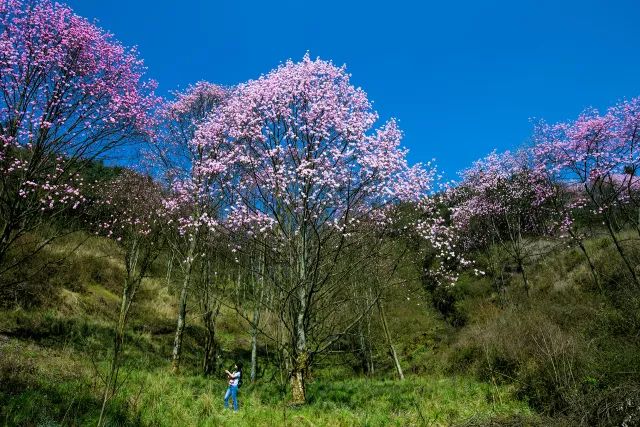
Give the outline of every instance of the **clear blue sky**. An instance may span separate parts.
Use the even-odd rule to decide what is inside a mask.
[[[340,65],[346,63],[356,85],[363,87],[383,118],[397,117],[405,133],[405,144],[411,151],[411,162],[435,159],[448,178],[494,148],[500,150],[516,147],[526,141],[531,132],[530,118],[544,118],[551,121],[572,118],[587,106],[603,108],[623,98],[640,96],[640,1],[631,1],[403,1],[373,2],[331,1],[199,1],[71,0],[66,2],[79,14],[97,21],[126,45],[137,45],[148,67],[150,76],[159,82],[161,95],[199,80],[231,85],[261,75],[288,58],[300,60],[306,51]]]

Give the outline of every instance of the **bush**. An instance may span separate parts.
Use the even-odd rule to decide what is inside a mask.
[[[627,427],[640,425],[640,382],[627,381],[614,387],[588,394],[584,398],[575,414],[581,421],[584,425],[613,425]]]
[[[585,345],[574,335],[563,330],[544,313],[533,310],[512,308],[492,322],[475,326],[469,333],[467,344],[474,348],[476,357],[475,372],[482,379],[494,382],[516,382],[518,389],[517,394],[543,413],[556,414],[562,411],[574,400],[579,378],[584,367],[586,354]]]

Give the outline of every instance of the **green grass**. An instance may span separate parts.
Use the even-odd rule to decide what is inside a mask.
[[[241,412],[223,411],[224,378],[202,377],[197,371],[200,349],[196,341],[201,331],[196,316],[192,316],[184,345],[183,370],[178,376],[170,373],[169,362],[175,317],[175,297],[162,278],[144,280],[129,323],[121,376],[124,381],[117,396],[108,406],[107,425],[174,426],[182,425],[197,426],[364,426],[455,425],[474,421],[536,419],[527,406],[514,398],[512,388],[507,385],[495,387],[467,376],[444,376],[424,366],[433,365],[433,349],[446,329],[441,321],[415,303],[409,309],[404,290],[397,296],[397,302],[390,301],[390,325],[403,355],[409,378],[403,382],[384,378],[393,374],[385,357],[377,361],[380,378],[354,377],[348,365],[319,367],[308,385],[309,404],[298,408],[288,407],[289,398],[275,380],[271,382],[266,374],[256,385],[246,384],[240,391]],[[113,323],[118,309],[123,273],[116,246],[106,239],[90,237],[76,252],[66,258],[55,268],[38,276],[31,289],[48,289],[51,298],[0,310],[0,426],[74,426],[95,425],[99,414],[104,376],[107,370],[113,334]],[[217,333],[226,359],[247,351],[247,337],[233,312],[224,309],[219,320]],[[46,249],[33,264],[61,256],[86,236],[79,234],[62,239]]]
[[[428,375],[410,376],[404,381],[364,378],[332,379],[334,370],[319,371],[308,387],[309,404],[300,408],[291,408],[277,383],[264,380],[255,385],[246,384],[240,391],[241,412],[236,414],[222,409],[222,399],[226,386],[223,378],[202,377],[186,367],[180,375],[170,374],[167,356],[170,347],[161,345],[162,337],[129,331],[122,377],[126,379],[118,396],[109,406],[108,425],[197,426],[234,426],[311,425],[315,426],[456,425],[471,420],[520,417],[535,419],[528,407],[515,399],[509,386],[494,387],[468,377]],[[0,327],[5,334],[0,340],[0,347],[3,357],[0,361],[0,425],[91,425],[96,424],[102,388],[100,376],[105,374],[111,333],[107,323],[99,319],[63,316],[51,310],[42,313],[15,310],[6,312]]]
[[[148,387],[140,401],[145,408],[141,418],[145,424],[160,425],[259,425],[310,425],[343,426],[361,425],[370,426],[399,425],[450,425],[463,422],[479,414],[486,419],[501,415],[532,415],[526,406],[513,400],[506,389],[491,390],[488,386],[466,378],[445,378],[431,377],[409,378],[404,382],[384,380],[356,379],[340,381],[318,380],[309,386],[310,403],[302,408],[292,408],[273,399],[274,388],[267,385],[240,389],[241,411],[237,414],[221,409],[221,399],[224,393],[224,384],[195,377],[181,378],[178,382],[168,374],[160,373],[147,376]]]
[[[309,384],[309,405],[291,409],[275,384],[264,383],[244,386],[240,392],[241,411],[237,413],[221,408],[225,387],[224,380],[189,374],[172,375],[166,362],[155,366],[151,362],[143,367],[126,366],[123,375],[127,380],[117,400],[110,405],[109,425],[200,426],[238,426],[307,425],[318,426],[453,425],[473,419],[488,420],[497,417],[534,417],[526,405],[514,399],[509,388],[504,386],[496,387],[464,377],[415,376],[407,378],[404,382],[364,378],[343,380],[317,379]],[[13,366],[14,377],[9,379],[12,391],[4,387],[0,399],[3,403],[0,422],[9,425],[95,425],[99,407],[100,387],[93,383],[95,374],[91,363],[70,348],[52,349],[13,339],[1,346],[6,357],[2,363],[5,370],[9,364]]]
[[[531,298],[525,298],[518,273],[511,275],[503,301],[493,290],[490,278],[464,274],[452,292],[455,302],[454,315],[447,321],[430,306],[419,280],[412,279],[384,295],[390,328],[407,380],[397,382],[378,319],[372,318],[375,378],[356,376],[359,361],[347,351],[319,359],[308,385],[308,404],[297,408],[288,406],[289,397],[277,380],[269,380],[275,368],[265,362],[265,347],[260,360],[266,369],[256,385],[246,384],[240,391],[241,412],[223,411],[224,378],[199,375],[204,331],[198,317],[197,303],[191,306],[183,347],[181,374],[171,375],[169,363],[176,317],[176,290],[167,285],[162,256],[153,268],[153,277],[144,280],[129,320],[120,379],[124,380],[116,397],[108,404],[107,425],[116,426],[413,426],[503,426],[602,425],[640,419],[640,377],[636,371],[639,350],[640,300],[638,290],[629,285],[626,269],[608,239],[598,238],[586,242],[603,283],[595,287],[584,258],[575,248],[559,250],[533,260],[529,266]],[[79,233],[60,240],[43,250],[22,273],[32,280],[13,294],[11,302],[0,304],[0,364],[0,426],[75,426],[96,425],[100,410],[103,378],[107,372],[124,271],[116,244],[104,238],[89,237],[75,253],[62,257],[88,236]],[[223,366],[240,357],[247,359],[249,341],[245,323],[230,309],[224,307],[217,322],[216,335],[220,346]],[[628,245],[634,260],[640,259],[640,247]],[[51,260],[57,261],[43,271],[36,269]]]

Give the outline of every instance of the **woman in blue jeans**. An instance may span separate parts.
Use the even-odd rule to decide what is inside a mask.
[[[234,411],[238,412],[238,403],[237,394],[240,380],[242,372],[241,371],[241,365],[239,368],[239,364],[235,364],[232,372],[227,371],[229,370],[225,370],[229,381],[227,390],[225,394],[224,401],[224,407],[228,409],[229,398],[232,397],[233,403]]]

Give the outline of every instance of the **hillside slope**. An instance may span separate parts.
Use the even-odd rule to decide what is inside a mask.
[[[205,377],[199,374],[202,330],[195,310],[187,332],[184,367],[179,375],[171,375],[169,358],[174,329],[175,311],[173,291],[158,269],[152,278],[146,279],[137,299],[127,333],[123,381],[117,397],[109,407],[109,425],[387,425],[449,425],[494,420],[509,420],[517,423],[524,419],[536,420],[528,406],[513,397],[513,386],[475,380],[468,375],[443,374],[435,360],[434,344],[452,331],[426,304],[415,289],[402,288],[388,298],[390,326],[408,376],[405,382],[394,381],[390,363],[383,354],[378,359],[378,374],[373,379],[354,375],[348,355],[340,358],[343,363],[319,365],[309,385],[310,404],[303,408],[288,408],[284,391],[265,369],[255,385],[247,384],[241,390],[242,411],[238,415],[222,411],[225,382],[222,377]],[[16,302],[7,303],[0,316],[0,425],[92,425],[98,420],[103,377],[107,369],[124,268],[118,260],[118,247],[106,239],[76,235],[59,241],[41,253],[40,258],[56,260],[15,294]],[[227,366],[233,359],[247,356],[249,341],[238,316],[228,309],[223,309],[217,333],[223,350],[221,364]],[[84,239],[80,248],[68,256],[62,256]]]
[[[194,303],[186,335],[183,369],[179,375],[170,374],[170,358],[176,311],[174,289],[159,262],[138,295],[127,332],[123,383],[107,414],[111,425],[549,425],[634,425],[640,417],[640,384],[637,363],[640,352],[638,291],[630,286],[608,240],[595,238],[587,243],[601,276],[601,287],[595,286],[580,253],[570,248],[548,252],[531,262],[532,294],[526,298],[516,271],[498,287],[493,278],[464,275],[457,286],[447,290],[452,309],[444,316],[432,308],[431,296],[425,293],[418,281],[410,280],[386,295],[389,324],[407,380],[397,381],[380,333],[374,340],[376,373],[372,378],[357,374],[357,361],[351,352],[339,353],[320,363],[313,372],[309,389],[309,406],[295,409],[287,406],[287,394],[275,372],[267,348],[261,347],[259,380],[241,388],[241,413],[236,415],[222,411],[225,378],[200,374],[204,330]],[[0,318],[0,425],[90,425],[96,423],[110,350],[124,272],[117,246],[107,239],[77,234],[58,241],[41,253],[28,272],[33,278],[4,303]],[[218,323],[217,335],[221,351],[219,363],[223,368],[239,358],[248,361],[249,343],[248,327],[232,309],[223,307]],[[40,271],[33,266],[49,260],[46,269]],[[549,243],[540,242],[541,253]]]

